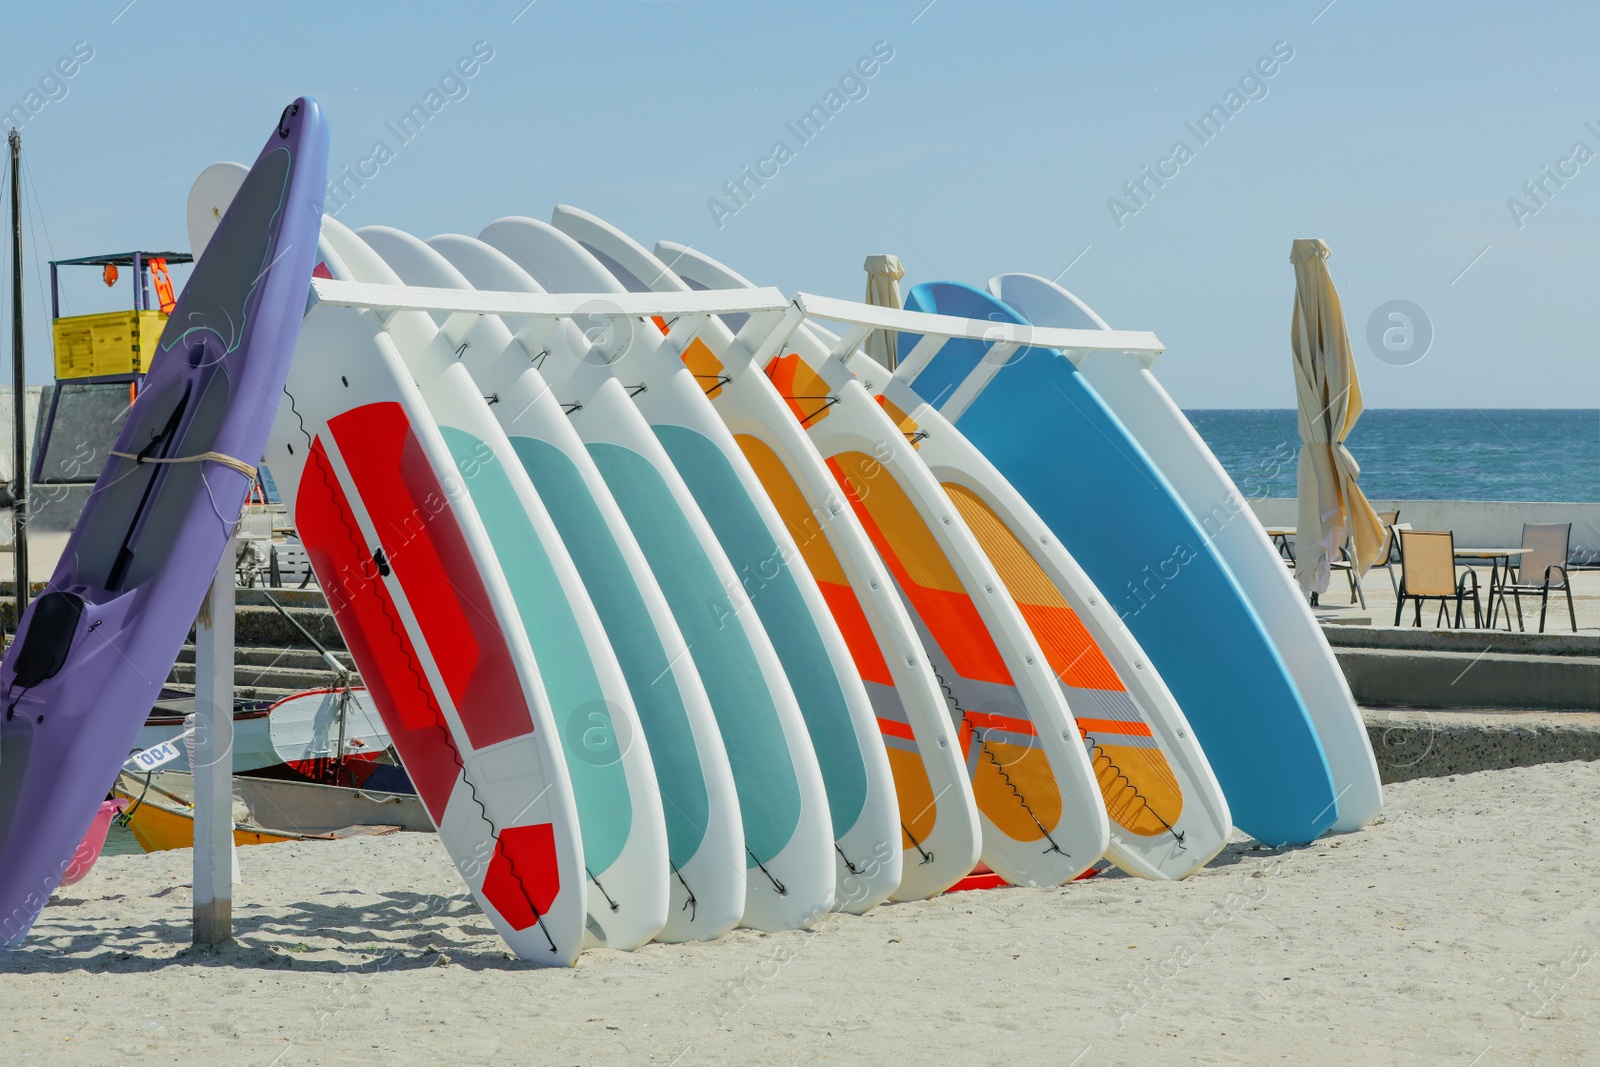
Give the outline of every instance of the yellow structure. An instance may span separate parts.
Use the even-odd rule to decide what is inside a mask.
[[[61,380],[128,374],[142,375],[148,372],[168,316],[158,310],[125,310],[120,311],[55,318],[53,325],[53,341],[56,379]]]

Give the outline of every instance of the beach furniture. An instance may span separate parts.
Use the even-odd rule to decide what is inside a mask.
[[[1544,632],[1549,596],[1554,591],[1564,592],[1568,605],[1569,619],[1573,632],[1577,631],[1570,578],[1567,569],[1570,544],[1571,524],[1534,524],[1524,523],[1521,554],[1514,558],[1507,556],[1506,575],[1490,593],[1490,628],[1494,627],[1497,613],[1496,600],[1507,612],[1508,630],[1510,626],[1510,605],[1506,605],[1506,594],[1510,592],[1516,606],[1518,627],[1525,630],[1520,599],[1523,594],[1541,599],[1539,632]]]
[[[1330,561],[1330,569],[1344,574],[1350,587],[1352,604],[1359,603],[1361,607],[1366,608],[1364,594],[1361,588],[1361,569],[1355,564],[1354,547],[1348,536],[1340,551],[1340,558]],[[1376,511],[1384,532],[1378,559],[1386,561],[1389,553],[1391,540],[1389,529],[1398,519],[1399,511]],[[1386,566],[1386,562],[1374,564],[1374,566]]]
[[[1290,252],[1297,281],[1290,332],[1301,444],[1299,455],[1296,578],[1313,603],[1328,587],[1332,565],[1348,540],[1355,550],[1347,555],[1358,573],[1376,560],[1383,535],[1381,522],[1358,485],[1359,467],[1343,444],[1363,411],[1361,392],[1339,296],[1327,268],[1328,246],[1318,239],[1295,239]]]
[[[1293,545],[1293,539],[1296,533],[1295,526],[1263,526],[1265,532],[1279,557],[1287,566],[1292,575],[1295,563]]]
[[[1398,582],[1394,570],[1394,565],[1398,560],[1398,546],[1393,529],[1399,522],[1400,510],[1377,512],[1384,527],[1384,535],[1381,547],[1381,553],[1370,569],[1385,569],[1391,583],[1392,591],[1398,594]]]
[[[1436,624],[1447,617],[1446,608],[1451,601],[1457,606],[1453,624],[1457,628],[1463,626],[1464,603],[1469,592],[1474,606],[1474,626],[1482,626],[1482,615],[1477,574],[1469,567],[1461,567],[1458,574],[1452,531],[1414,531],[1405,524],[1394,528],[1400,540],[1401,574],[1398,590],[1395,626],[1399,626],[1407,601],[1414,601],[1415,625],[1421,627],[1422,602],[1433,600],[1441,602]]]

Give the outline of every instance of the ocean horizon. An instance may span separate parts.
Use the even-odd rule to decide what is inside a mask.
[[[1600,409],[1379,409],[1366,409],[1345,443],[1361,468],[1360,485],[1370,499],[1600,502]],[[1295,497],[1299,440],[1296,409],[1197,409],[1184,412],[1242,491],[1248,497]]]

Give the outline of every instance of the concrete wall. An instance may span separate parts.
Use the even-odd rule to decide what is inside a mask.
[[[1522,523],[1573,523],[1570,557],[1576,562],[1600,563],[1600,503],[1415,500],[1372,500],[1373,507],[1378,511],[1400,510],[1400,520],[1420,529],[1454,531],[1456,546],[1466,548],[1514,547],[1521,545]],[[1298,502],[1295,498],[1265,498],[1250,501],[1255,513],[1264,525],[1296,526]]]
[[[8,483],[14,479],[13,448],[13,387],[0,385],[0,479]],[[47,410],[52,386],[25,386],[26,404],[26,425],[31,457],[37,450],[40,425]]]

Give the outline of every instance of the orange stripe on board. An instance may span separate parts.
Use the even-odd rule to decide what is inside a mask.
[[[830,399],[832,392],[828,383],[797,355],[792,354],[771,359],[766,368],[766,373],[792,413],[802,426],[813,427],[829,415],[832,406]]]
[[[1076,721],[1080,734],[1094,733],[1103,735],[1110,734],[1118,734],[1127,736],[1152,737],[1151,727],[1142,722],[1129,722],[1116,720],[1077,717]]]
[[[878,461],[865,453],[852,451],[838,454],[829,460],[829,465],[860,514],[863,508],[883,534],[892,539],[894,552],[912,582],[921,587],[962,595],[967,593],[952,564],[893,474]]]
[[[681,357],[682,362],[689,368],[708,398],[714,399],[721,394],[724,364],[699,337],[694,337],[686,347]]]
[[[867,617],[851,586],[819,581],[818,585],[846,642],[857,670],[864,680],[890,686],[894,685],[893,677],[872,630]]]
[[[888,746],[886,750],[898,799],[902,829],[902,849],[912,848],[932,835],[939,813],[939,803],[928,778],[923,761],[919,753]]]
[[[943,486],[1001,576],[1044,651],[1053,671],[1066,685],[1077,688],[1125,692],[1125,685],[1074,611],[1013,530],[986,503],[966,487],[947,481]]]
[[[918,424],[913,420],[900,408],[882,394],[878,394],[875,398],[880,407],[889,415],[891,419],[912,444],[913,448],[921,447],[918,435]]]
[[[975,726],[1037,737],[1036,727],[1030,721],[989,713],[967,711],[964,717]]]
[[[830,542],[796,482],[776,453],[767,443],[749,434],[738,434],[735,438],[781,517],[787,530],[800,549],[802,557],[817,582],[844,637],[857,669],[865,680],[893,686],[893,680],[866,615]]]
[[[949,561],[896,480],[885,468],[863,453],[846,452],[827,461],[877,549],[920,618],[956,672],[969,679],[1005,685],[1014,684],[1000,653]]]
[[[813,510],[785,464],[766,442],[752,435],[740,433],[735,438],[781,517],[789,534],[799,548],[807,566],[817,581],[848,585],[848,579],[823,529],[823,524],[831,518],[824,513],[820,518]]]
[[[877,721],[880,731],[884,735],[899,738],[906,740],[915,741],[913,730],[909,724],[879,717]]]

